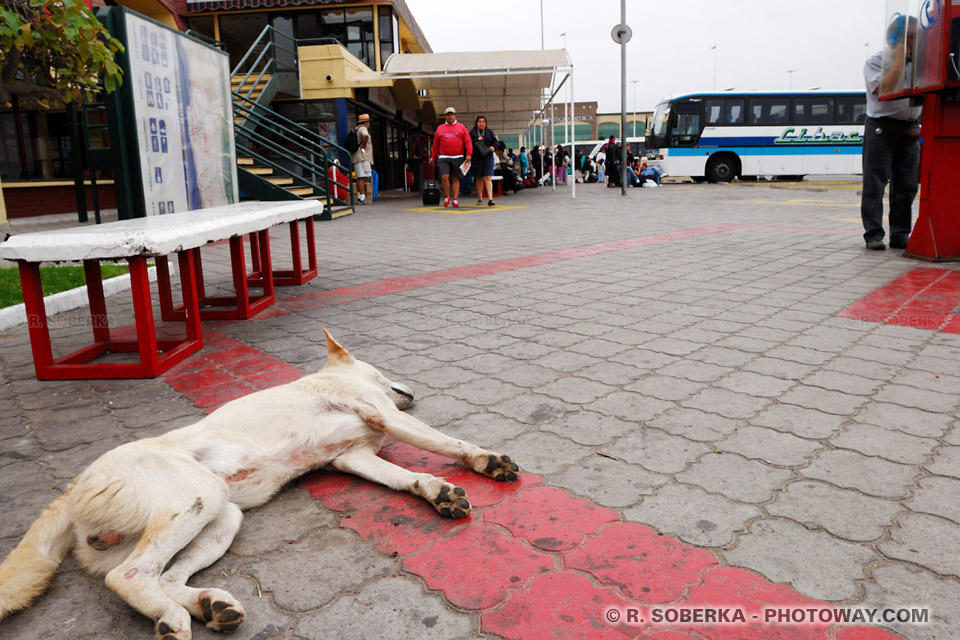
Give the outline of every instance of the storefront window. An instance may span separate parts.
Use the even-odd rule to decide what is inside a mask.
[[[59,180],[72,178],[71,152],[68,120],[65,111],[42,112],[23,110],[19,114],[15,111],[0,112],[0,179],[9,181],[30,180]]]

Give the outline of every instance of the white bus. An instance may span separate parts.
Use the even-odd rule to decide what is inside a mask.
[[[777,177],[783,179],[800,179],[805,175],[849,175],[862,173],[863,124],[866,116],[866,98],[863,92],[806,91],[802,92],[725,92],[686,94],[666,99],[658,104],[646,137],[649,164],[660,167],[664,175],[692,177],[697,182],[728,182],[737,177]]]

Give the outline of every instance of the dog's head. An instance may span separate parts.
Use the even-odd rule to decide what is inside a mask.
[[[336,341],[328,331],[324,328],[327,344],[328,358],[326,367],[335,367],[350,368],[352,374],[359,376],[381,388],[392,400],[398,409],[405,409],[413,403],[414,397],[413,391],[404,384],[391,381],[373,366],[355,358],[343,347]]]

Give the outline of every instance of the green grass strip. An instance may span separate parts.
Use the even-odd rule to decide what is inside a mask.
[[[79,266],[51,266],[40,268],[41,275],[42,289],[45,296],[75,288],[86,284],[83,267]],[[24,302],[18,268],[13,268],[0,268],[0,309]],[[102,279],[107,279],[128,273],[129,269],[126,265],[100,264]]]

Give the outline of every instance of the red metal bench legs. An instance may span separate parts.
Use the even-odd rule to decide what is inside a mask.
[[[229,239],[232,276],[235,292],[234,296],[206,296],[203,283],[202,263],[199,248],[192,249],[194,278],[199,292],[200,318],[207,320],[243,319],[250,318],[274,302],[275,296],[273,274],[271,267],[268,230],[262,230],[250,234],[251,248],[263,266],[259,280],[252,282],[246,271],[245,257],[242,236],[236,236]],[[165,320],[173,320],[183,318],[183,306],[173,306],[168,265],[165,258],[158,258],[157,263],[158,286],[160,293],[161,317]],[[260,296],[252,296],[249,290],[250,286],[259,286],[264,290]],[[255,261],[254,268],[258,267]]]
[[[103,288],[98,260],[85,260],[84,265],[94,343],[54,361],[40,277],[39,264],[20,261],[19,267],[37,379],[50,380],[120,378],[147,378],[157,376],[202,347],[198,301],[191,251],[178,252],[180,268],[186,339],[158,340],[155,327],[146,259],[142,257],[128,258],[137,340],[116,340],[111,338]],[[91,362],[106,353],[138,353],[140,363],[120,362]]]
[[[299,286],[315,277],[318,272],[315,243],[314,222],[312,217],[306,217],[305,222],[309,268],[305,269],[302,268],[303,261],[301,253],[299,221],[290,221],[289,226],[293,267],[289,270],[273,270],[274,286]],[[258,248],[256,244],[251,241],[251,259],[253,271],[248,278],[248,284],[252,286],[262,286],[263,271]]]

